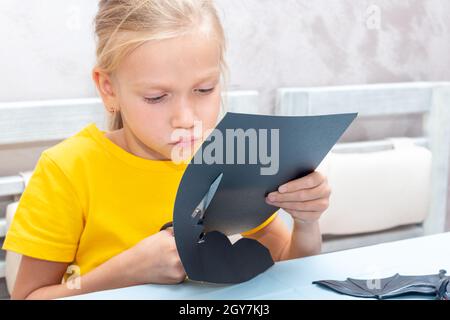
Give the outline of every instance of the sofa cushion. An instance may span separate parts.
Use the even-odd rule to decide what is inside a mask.
[[[400,226],[422,223],[427,216],[430,198],[431,168],[431,153],[428,149],[400,140],[392,150],[364,153],[329,153],[317,170],[327,175],[332,189],[329,208],[323,215],[320,221],[322,233],[332,235],[344,235],[373,232],[385,230]]]

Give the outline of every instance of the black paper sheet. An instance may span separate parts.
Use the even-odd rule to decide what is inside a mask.
[[[238,283],[249,280],[269,268],[274,263],[268,249],[255,240],[247,238],[241,239],[232,245],[227,236],[247,231],[260,225],[279,209],[266,203],[265,198],[267,194],[278,189],[280,185],[313,172],[356,117],[357,113],[314,116],[276,116],[227,113],[216,128],[224,138],[222,142],[213,134],[206,140],[191,161],[181,180],[176,197],[173,219],[174,233],[178,252],[185,270],[190,280],[218,283]],[[257,136],[260,141],[267,142],[265,150],[263,144],[257,146],[263,156],[258,156],[256,161],[250,157],[251,152],[250,133],[245,142],[245,162],[239,156],[238,139],[235,139],[235,149],[230,148],[227,132],[239,132],[235,129],[261,134]],[[218,189],[201,219],[192,217],[192,213],[208,191],[211,185],[220,174],[223,174]],[[199,162],[200,156],[220,145],[224,147],[208,154],[214,155],[215,163]],[[275,154],[270,156],[271,151],[278,154],[278,160]],[[263,139],[265,131],[267,139]]]

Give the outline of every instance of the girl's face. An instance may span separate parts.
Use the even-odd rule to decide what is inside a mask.
[[[113,75],[99,80],[99,88],[106,106],[120,108],[124,125],[122,133],[130,148],[147,158],[160,160],[173,159],[173,153],[185,159],[189,158],[200,144],[206,131],[215,127],[218,117],[221,101],[219,49],[214,42],[199,34],[192,34],[167,40],[147,42],[139,47],[126,57]]]

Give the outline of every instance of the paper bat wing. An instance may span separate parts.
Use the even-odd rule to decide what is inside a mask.
[[[348,278],[344,281],[328,280],[314,281],[313,283],[330,289],[343,294],[359,297],[368,298],[386,299],[406,294],[417,294],[436,295],[440,289],[444,294],[449,288],[442,289],[443,280],[448,287],[448,277],[445,276],[446,270],[441,270],[439,274],[430,275],[404,276],[397,274],[389,278],[375,279],[356,279]]]

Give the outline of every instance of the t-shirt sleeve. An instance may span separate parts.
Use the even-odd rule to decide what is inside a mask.
[[[71,182],[56,163],[44,152],[41,155],[27,186],[20,199],[18,207],[4,242],[3,249],[13,251],[28,256],[39,259],[58,262],[73,262],[84,225],[83,210],[79,199]]]
[[[276,211],[273,215],[268,218],[268,219],[258,226],[252,229],[245,232],[241,233],[242,236],[248,236],[253,234],[261,230],[271,223],[276,217],[277,216],[277,212]]]

